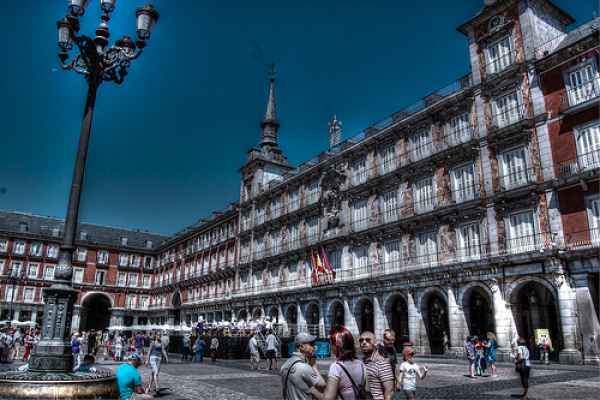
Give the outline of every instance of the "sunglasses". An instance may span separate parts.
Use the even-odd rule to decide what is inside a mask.
[[[372,339],[370,338],[359,338],[358,341],[361,342],[372,342]]]

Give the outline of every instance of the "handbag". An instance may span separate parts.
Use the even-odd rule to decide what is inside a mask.
[[[344,372],[348,377],[353,387],[353,389],[358,400],[375,400],[370,392],[366,390],[367,383],[366,374],[363,366],[363,373],[365,384],[361,386],[356,385],[352,377],[341,363],[336,363],[341,367]]]

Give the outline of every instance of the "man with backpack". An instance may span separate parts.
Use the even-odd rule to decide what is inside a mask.
[[[322,392],[326,385],[317,367],[316,360],[314,356],[316,337],[306,333],[299,333],[295,338],[296,352],[292,353],[291,357],[285,362],[281,368],[283,395],[283,400],[310,400],[314,398],[318,399],[322,399]]]

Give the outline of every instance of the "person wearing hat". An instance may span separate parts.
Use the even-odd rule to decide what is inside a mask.
[[[127,400],[131,399],[135,396],[144,394],[144,390],[142,386],[142,381],[140,373],[138,371],[139,366],[142,365],[142,359],[140,355],[134,352],[127,357],[127,363],[122,364],[117,368],[115,373],[121,400]]]
[[[322,399],[322,392],[326,385],[317,367],[314,355],[316,337],[306,333],[299,333],[295,338],[296,352],[292,353],[291,357],[285,362],[281,368],[283,395],[283,400],[301,400]]]

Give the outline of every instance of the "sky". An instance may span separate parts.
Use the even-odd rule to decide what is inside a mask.
[[[297,165],[326,149],[328,122],[334,113],[343,123],[345,139],[470,72],[466,37],[456,31],[456,27],[477,13],[484,0],[435,1],[361,0],[229,0],[153,0],[161,15],[144,54],[133,62],[124,84],[104,83],[98,91],[79,219],[85,222],[172,234],[239,199],[239,168],[244,164],[247,151],[259,142],[268,89],[267,72],[270,62],[277,62],[276,91],[280,146],[292,164]],[[65,14],[67,0],[1,0],[0,21],[4,43],[3,60],[0,64],[0,208],[64,218],[66,209],[87,85],[81,75],[58,69],[56,21]],[[144,0],[119,0],[110,22],[111,39],[135,34],[135,9]],[[576,26],[593,18],[597,0],[554,0],[557,4],[577,19]],[[98,0],[93,0],[81,23],[81,33],[92,35],[99,22]]]

